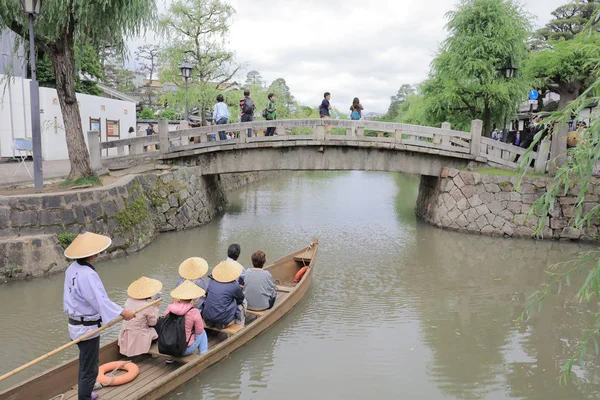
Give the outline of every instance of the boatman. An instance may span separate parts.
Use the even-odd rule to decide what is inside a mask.
[[[133,311],[123,309],[109,299],[101,280],[93,265],[99,254],[110,246],[111,241],[109,237],[88,232],[84,232],[78,236],[65,251],[65,257],[75,260],[66,270],[65,277],[63,302],[64,310],[68,317],[68,327],[70,338],[74,340],[100,327],[103,322],[107,323],[121,315],[126,320],[132,319],[135,315]],[[78,400],[95,400],[99,395],[93,391],[98,373],[100,340],[99,333],[78,343],[79,352]]]

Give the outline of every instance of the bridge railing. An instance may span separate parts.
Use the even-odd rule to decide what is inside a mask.
[[[518,158],[524,154],[525,150],[512,145],[481,137],[482,124],[480,120],[473,121],[470,132],[452,130],[449,123],[445,123],[439,128],[385,122],[320,119],[301,119],[293,120],[259,121],[208,126],[169,132],[166,120],[159,120],[159,135],[145,136],[99,143],[100,149],[116,148],[118,156],[110,158],[111,161],[128,160],[139,158],[177,158],[177,153],[205,148],[210,151],[212,147],[232,146],[247,143],[298,141],[330,141],[350,141],[378,143],[392,145],[399,149],[477,159],[484,162],[489,161],[493,164],[506,168],[517,169],[519,165]],[[276,127],[278,136],[247,136],[248,129],[253,132],[264,131],[270,127]],[[547,155],[540,157],[535,153],[536,169],[545,169]],[[234,133],[236,139],[220,140],[218,131]]]

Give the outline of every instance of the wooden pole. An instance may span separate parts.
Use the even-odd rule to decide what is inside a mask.
[[[124,317],[120,316],[109,323],[74,340],[44,355],[39,357],[34,360],[15,369],[1,376],[0,377],[0,382],[46,359],[72,346],[93,336],[123,320]],[[163,299],[157,299],[147,304],[135,311],[136,314],[146,309],[159,303]]]

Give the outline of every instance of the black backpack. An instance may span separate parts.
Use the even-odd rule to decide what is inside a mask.
[[[245,98],[242,110],[244,114],[253,115],[255,108],[253,101],[251,98],[247,97],[248,98]]]
[[[185,351],[187,349],[189,340],[194,333],[193,329],[190,336],[186,341],[185,326],[185,315],[177,315],[169,312],[166,316],[160,319],[156,328],[158,335],[158,349],[160,353],[177,357],[181,356]]]

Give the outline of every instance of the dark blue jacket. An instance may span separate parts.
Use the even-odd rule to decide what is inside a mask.
[[[211,279],[206,292],[206,298],[202,315],[206,323],[210,325],[227,325],[235,319],[235,314],[238,304],[242,304],[245,298],[242,290],[238,282],[222,283]]]
[[[319,109],[320,116],[330,116],[330,112],[329,109],[330,103],[328,100],[324,99],[321,104],[319,108]]]

